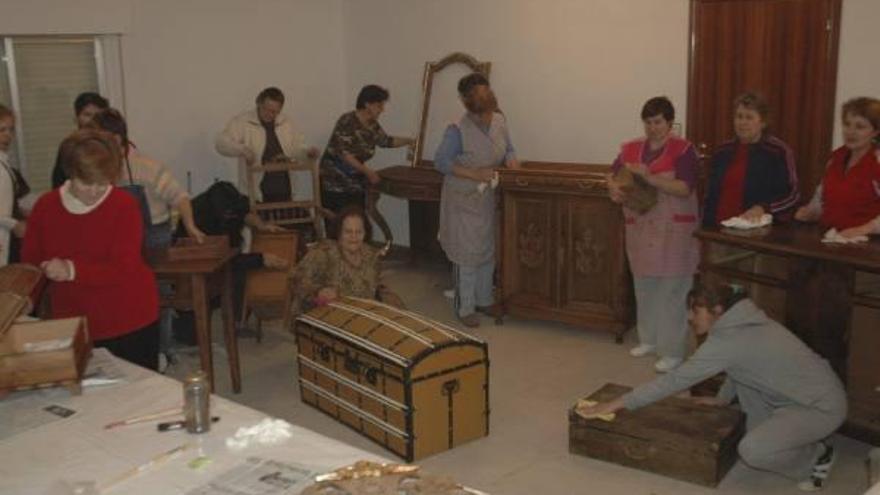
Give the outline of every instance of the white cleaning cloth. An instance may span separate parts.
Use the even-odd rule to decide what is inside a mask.
[[[499,173],[496,171],[493,176],[490,182],[482,182],[478,184],[477,189],[481,194],[489,188],[496,189],[500,181]]]
[[[768,214],[763,214],[757,222],[750,221],[740,216],[732,217],[721,222],[724,227],[740,229],[749,229],[763,227],[772,224],[772,215]]]
[[[236,450],[240,450],[245,448],[254,443],[262,445],[272,445],[280,443],[286,440],[292,436],[292,425],[285,421],[278,419],[266,418],[259,423],[253,426],[247,427],[240,427],[237,431],[234,436],[226,439],[226,445],[229,449]]]
[[[853,243],[867,242],[869,240],[868,236],[863,235],[849,238],[841,236],[839,232],[834,228],[829,229],[823,237],[822,242],[825,243],[840,243],[844,244]]]

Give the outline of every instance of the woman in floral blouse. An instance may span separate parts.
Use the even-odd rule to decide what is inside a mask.
[[[382,300],[394,305],[402,306],[396,296],[384,290],[380,283],[380,262],[383,251],[367,243],[371,235],[371,228],[363,210],[355,205],[342,210],[337,217],[336,228],[336,240],[325,240],[312,247],[296,268],[293,280],[293,297],[292,310],[295,315],[345,296]]]
[[[337,212],[350,205],[365,206],[365,192],[371,184],[376,184],[381,180],[375,170],[365,164],[375,155],[376,147],[390,148],[410,145],[415,141],[407,137],[394,137],[387,135],[377,120],[383,112],[390,93],[378,85],[367,85],[362,88],[357,98],[356,109],[339,116],[321,160],[320,168],[322,205],[329,210]]]

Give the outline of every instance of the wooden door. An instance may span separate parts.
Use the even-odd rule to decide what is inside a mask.
[[[622,220],[619,206],[602,197],[567,195],[558,197],[560,212],[560,233],[562,268],[560,275],[560,306],[563,310],[590,314],[611,320],[624,320],[625,316],[622,302],[627,283],[623,244]]]
[[[504,213],[504,225],[502,242],[505,247],[503,257],[503,292],[507,304],[547,310],[557,306],[555,284],[558,268],[557,216],[554,195],[547,193],[538,193],[519,191],[510,191],[505,194],[503,209]]]
[[[783,140],[793,149],[799,173],[801,194],[808,197],[821,179],[832,142],[841,0],[691,0],[691,44],[689,74],[687,130],[689,139],[709,153],[719,144],[734,137],[732,121],[734,97],[745,91],[758,91],[767,98],[771,106],[769,131]]]

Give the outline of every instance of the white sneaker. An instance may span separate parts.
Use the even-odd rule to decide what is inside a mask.
[[[825,442],[819,442],[823,448],[823,452],[819,456],[814,463],[810,477],[797,485],[800,490],[804,491],[813,492],[822,490],[835,460],[835,452],[832,446]]]
[[[443,291],[443,296],[449,299],[453,299],[455,295],[455,290],[453,289],[448,289]]]
[[[654,366],[656,371],[661,373],[665,373],[671,371],[677,367],[681,364],[683,360],[679,358],[663,357],[656,362]]]
[[[657,346],[646,344],[641,344],[632,348],[629,352],[631,356],[636,357],[641,357],[650,354],[654,352]]]

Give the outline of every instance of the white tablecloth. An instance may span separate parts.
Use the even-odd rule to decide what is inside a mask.
[[[0,401],[0,432],[6,431],[6,437],[0,437],[0,495],[61,494],[71,482],[90,481],[104,482],[148,461],[157,455],[188,442],[194,442],[194,448],[113,488],[109,493],[150,495],[180,493],[202,485],[252,456],[330,469],[347,465],[362,459],[383,461],[374,455],[294,425],[292,439],[276,446],[252,446],[240,451],[229,450],[224,442],[240,427],[253,425],[267,417],[263,413],[213,395],[211,414],[221,418],[208,433],[199,435],[188,434],[185,430],[158,432],[155,425],[170,418],[106,430],[103,426],[110,422],[177,406],[182,403],[182,386],[179,382],[118,360],[129,378],[126,383],[85,389],[81,396],[73,396],[63,388],[17,393]],[[27,423],[46,415],[43,407],[57,405],[76,411],[72,416],[36,426]],[[198,456],[206,456],[211,462],[198,470],[186,465]],[[20,430],[11,437],[9,431]]]

